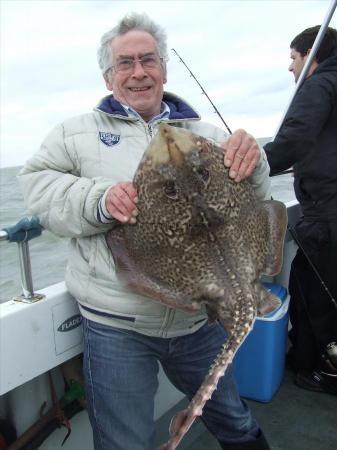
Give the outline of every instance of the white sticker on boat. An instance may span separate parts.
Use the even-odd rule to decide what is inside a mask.
[[[68,298],[66,301],[59,303],[52,308],[52,315],[55,344],[55,351],[57,355],[65,352],[76,346],[80,345],[82,341],[82,327],[80,326],[82,322],[82,318],[80,314],[76,300]]]

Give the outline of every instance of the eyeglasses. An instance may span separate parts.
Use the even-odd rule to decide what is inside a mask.
[[[165,60],[165,58],[154,55],[145,55],[138,59],[130,58],[123,58],[118,60],[110,69],[114,69],[116,71],[114,72],[131,73],[134,71],[135,65],[138,61],[142,65],[143,70],[149,70],[158,68],[160,64],[162,64]]]

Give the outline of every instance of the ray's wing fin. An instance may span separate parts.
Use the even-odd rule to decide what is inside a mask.
[[[188,312],[194,312],[199,310],[201,305],[195,302],[194,303],[180,297],[177,292],[174,292],[158,280],[153,279],[138,268],[132,256],[132,251],[129,250],[126,244],[122,228],[120,227],[109,231],[106,235],[106,242],[113,256],[115,264],[116,274],[121,283],[129,290],[136,294],[142,295],[171,307]]]
[[[287,223],[287,215],[286,206],[282,202],[273,200],[263,201],[262,206],[267,213],[268,219],[268,239],[269,247],[265,262],[265,267],[262,271],[262,273],[272,276],[278,274],[281,270],[283,259],[283,246]]]
[[[255,290],[257,301],[257,316],[261,317],[274,311],[280,307],[282,303],[280,299],[270,292],[265,289],[260,283],[256,283]]]

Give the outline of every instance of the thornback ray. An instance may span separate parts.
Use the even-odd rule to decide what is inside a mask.
[[[178,413],[172,421],[170,429],[171,438],[160,448],[168,450],[174,450],[188,430],[196,417],[202,415],[202,409],[216,388],[219,379],[233,359],[236,352],[252,328],[256,317],[272,311],[280,305],[280,300],[265,290],[260,282],[261,274],[273,275],[281,271],[283,244],[287,223],[286,207],[283,203],[274,200],[262,201],[257,199],[252,186],[248,180],[237,183],[231,179],[223,162],[223,150],[208,140],[179,127],[161,124],[156,135],[149,144],[135,174],[133,181],[138,193],[137,207],[139,211],[136,225],[126,224],[114,227],[106,234],[106,240],[114,258],[117,275],[127,289],[174,308],[194,314],[202,308],[206,308],[209,320],[216,320],[226,328],[228,337],[205,379],[186,409]]]

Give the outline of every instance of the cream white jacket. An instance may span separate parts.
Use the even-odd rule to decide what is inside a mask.
[[[70,119],[57,126],[47,137],[38,152],[28,160],[19,175],[27,208],[31,213],[39,216],[42,226],[60,236],[70,237],[70,252],[66,273],[66,284],[70,292],[78,301],[83,315],[89,319],[119,328],[132,329],[144,334],[162,337],[172,337],[193,332],[203,324],[206,317],[204,310],[194,315],[171,309],[152,300],[126,291],[120,284],[115,275],[114,262],[105,241],[105,233],[111,225],[100,223],[97,219],[97,209],[99,200],[109,186],[122,181],[131,181],[143,153],[161,120],[186,128],[217,143],[222,143],[227,136],[225,132],[215,126],[201,122],[198,114],[183,100],[166,92],[163,99],[170,109],[169,119],[162,119],[149,125],[140,118],[129,116],[118,102],[111,95],[105,98],[93,112]],[[261,199],[270,197],[269,167],[263,150],[259,163],[250,181]]]

